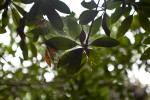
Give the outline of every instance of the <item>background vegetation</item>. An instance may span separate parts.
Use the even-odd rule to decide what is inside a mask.
[[[63,1],[55,0],[0,0],[0,34],[8,34],[6,42],[8,39],[9,45],[2,43],[0,45],[0,55],[1,59],[0,64],[0,100],[92,100],[149,100],[149,87],[144,85],[137,81],[133,83],[129,76],[129,71],[132,71],[132,66],[138,66],[139,69],[144,68],[146,72],[150,72],[149,64],[150,50],[149,46],[150,42],[149,31],[150,33],[150,23],[149,19],[150,15],[150,1],[146,0],[138,0],[140,1],[132,0],[99,0],[96,2],[92,0],[88,2],[83,0],[80,5],[87,9],[81,13],[79,17],[76,17],[76,12],[73,12]],[[24,8],[30,3],[34,3],[29,12],[25,11]],[[61,16],[60,12],[67,15]],[[126,33],[133,37],[127,37]]]

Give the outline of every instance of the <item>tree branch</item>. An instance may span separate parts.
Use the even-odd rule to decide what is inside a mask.
[[[94,22],[94,18],[91,23],[88,35],[86,40],[85,49],[87,49],[88,45],[88,43],[91,32]],[[98,7],[98,6],[100,2],[100,0],[98,0],[97,6],[96,9],[97,11]]]

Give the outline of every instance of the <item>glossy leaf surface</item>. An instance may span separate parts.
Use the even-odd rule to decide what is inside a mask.
[[[90,45],[96,47],[114,47],[120,44],[118,41],[112,38],[108,37],[103,37],[99,38],[92,42]]]
[[[49,47],[57,50],[65,50],[70,49],[76,46],[78,44],[76,42],[64,37],[54,37],[52,38],[47,40],[46,43]]]
[[[98,13],[98,11],[94,10],[87,10],[83,12],[82,12],[80,16],[79,17],[79,23],[83,25],[87,24],[93,20],[94,20],[94,19]]]

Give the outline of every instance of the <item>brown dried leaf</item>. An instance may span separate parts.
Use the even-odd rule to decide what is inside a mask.
[[[43,24],[45,21],[45,19],[39,21],[34,25],[37,26]]]
[[[47,46],[48,51],[52,60],[54,61],[54,57],[56,52],[58,52],[58,50],[53,49]]]
[[[84,45],[84,42],[86,38],[86,34],[82,28],[82,30],[80,34],[80,38],[79,36],[80,40],[81,45]]]
[[[51,61],[49,56],[46,50],[45,52],[45,60],[48,65],[51,66]]]

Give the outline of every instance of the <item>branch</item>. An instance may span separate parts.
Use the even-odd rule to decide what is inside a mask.
[[[88,36],[86,40],[85,49],[87,49],[88,45],[88,43],[91,32],[94,22],[94,18],[91,23],[89,31]],[[97,11],[98,7],[98,6],[100,2],[100,0],[98,0],[97,6],[96,9]]]

